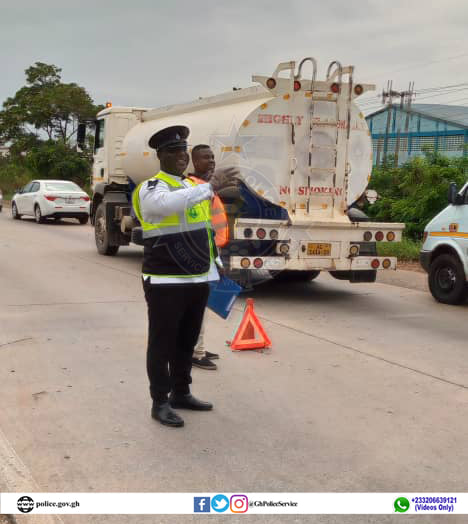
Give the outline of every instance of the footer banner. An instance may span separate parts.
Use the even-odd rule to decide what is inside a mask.
[[[468,493],[398,493],[0,493],[0,514],[196,514],[346,514],[393,514],[397,513],[416,514],[468,514]]]

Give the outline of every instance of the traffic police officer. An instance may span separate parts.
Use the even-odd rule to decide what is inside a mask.
[[[213,404],[196,399],[190,392],[192,359],[194,347],[198,339],[209,292],[208,282],[219,278],[216,266],[217,253],[211,228],[210,203],[215,192],[223,188],[237,186],[237,170],[230,168],[216,171],[208,183],[197,185],[183,175],[188,164],[187,141],[189,130],[186,126],[174,126],[160,130],[149,139],[149,146],[155,149],[160,162],[160,172],[137,187],[133,194],[134,211],[142,226],[144,239],[143,284],[148,311],[149,327],[147,354],[147,369],[153,403],[151,415],[164,425],[179,427],[184,425],[184,421],[172,408],[206,411],[212,409]]]

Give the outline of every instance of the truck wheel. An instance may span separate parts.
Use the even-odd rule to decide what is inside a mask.
[[[275,281],[282,282],[306,282],[314,280],[321,272],[318,270],[304,271],[286,270],[281,271],[271,271],[270,274]]]
[[[442,303],[454,305],[459,304],[464,301],[467,295],[466,279],[463,266],[457,256],[450,254],[443,254],[434,259],[430,266],[428,279],[430,291],[435,299]]]
[[[98,252],[103,255],[110,256],[116,255],[120,246],[110,245],[109,242],[109,238],[106,221],[106,214],[105,203],[100,203],[96,211],[95,220],[95,241]]]

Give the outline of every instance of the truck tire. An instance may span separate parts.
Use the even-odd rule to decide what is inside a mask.
[[[306,282],[314,280],[321,272],[318,270],[302,271],[290,270],[285,270],[281,271],[270,271],[270,275],[271,275],[273,279],[279,282]]]
[[[119,249],[119,245],[109,245],[109,237],[107,229],[106,218],[106,209],[104,203],[100,203],[96,210],[95,221],[94,228],[95,226],[95,241],[97,249],[100,254],[108,256],[112,256],[116,255]]]
[[[428,282],[431,293],[436,300],[442,303],[454,305],[459,304],[465,300],[467,296],[467,288],[466,279],[463,266],[456,255],[444,253],[438,256],[431,262],[429,270]]]

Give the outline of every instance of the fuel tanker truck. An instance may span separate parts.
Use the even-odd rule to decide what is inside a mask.
[[[396,258],[377,256],[375,243],[400,241],[404,224],[371,222],[355,205],[365,195],[372,169],[372,142],[367,124],[355,101],[359,96],[374,89],[374,85],[354,82],[354,66],[344,67],[337,61],[331,63],[323,80],[317,79],[317,62],[310,56],[297,64],[293,61],[280,63],[271,76],[253,76],[254,86],[181,104],[152,109],[108,106],[97,115],[93,172],[93,196],[91,214],[97,249],[102,255],[115,255],[120,247],[131,243],[142,244],[142,233],[131,207],[131,195],[136,185],[160,171],[156,151],[148,146],[149,137],[167,126],[184,125],[190,129],[189,145],[206,144],[212,148],[218,167],[236,166],[240,173],[240,198],[225,203],[229,221],[229,243],[221,249],[221,257],[230,274],[241,279],[267,271],[275,278],[312,279],[322,271],[328,271],[336,278],[353,282],[374,282],[377,270],[396,269]]]

